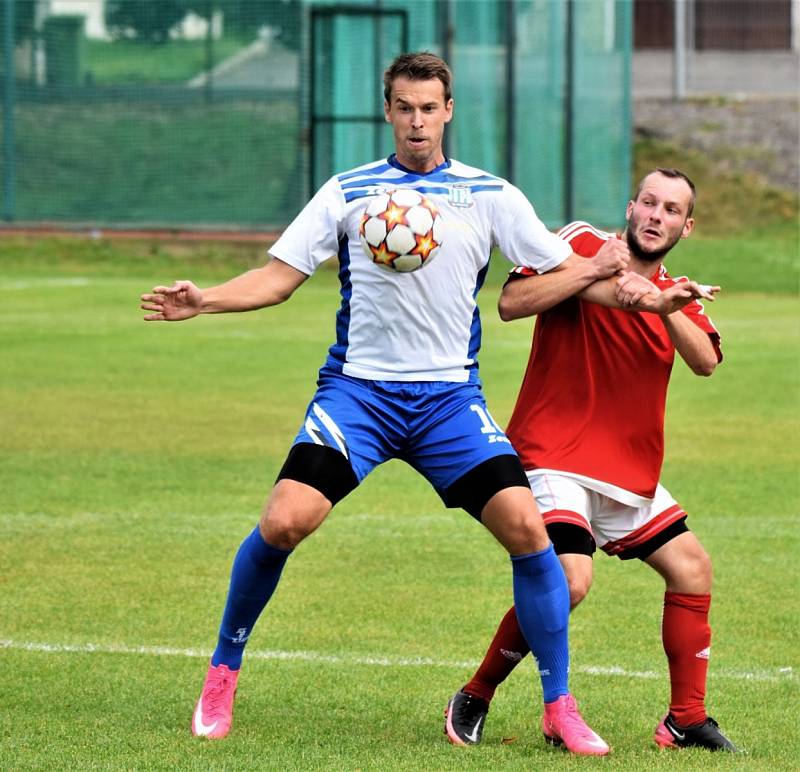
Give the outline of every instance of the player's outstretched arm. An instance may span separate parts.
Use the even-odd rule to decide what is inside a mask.
[[[155,286],[151,292],[141,295],[141,309],[151,312],[143,317],[147,321],[182,321],[204,313],[242,312],[278,304],[287,300],[308,277],[303,273],[277,258],[273,258],[263,267],[249,271],[222,284],[202,290],[189,281],[177,281],[171,286]]]
[[[661,290],[654,284],[640,275],[632,272],[625,272],[616,282],[616,298],[622,308],[668,315],[680,310],[693,301],[703,299],[713,302],[715,294],[721,287],[714,285],[704,285],[690,280],[678,282],[667,289]]]
[[[661,289],[645,277],[633,271],[622,271],[619,276],[601,280],[590,285],[579,293],[580,298],[606,306],[631,311],[641,311],[665,315],[678,311],[695,299],[714,300],[714,294],[720,290],[719,286],[699,284],[693,281],[680,282],[665,290]]]
[[[587,259],[574,253],[553,270],[540,275],[509,281],[503,289],[498,304],[499,316],[505,321],[531,316],[547,310],[567,298],[579,293],[594,282],[614,275],[626,267],[630,257],[627,245],[619,239],[609,239],[592,259]]]

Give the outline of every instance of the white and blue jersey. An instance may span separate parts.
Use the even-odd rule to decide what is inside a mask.
[[[338,255],[342,302],[336,319],[336,338],[321,373],[339,373],[361,379],[408,382],[421,381],[478,382],[477,356],[481,341],[480,317],[476,299],[486,274],[492,249],[497,246],[512,263],[545,272],[559,265],[572,252],[568,244],[547,230],[522,192],[507,181],[450,159],[426,174],[407,170],[393,156],[332,177],[317,193],[271,248],[269,253],[309,276],[326,260]],[[397,187],[417,190],[436,205],[442,218],[442,246],[435,259],[416,272],[400,273],[377,266],[365,253],[358,238],[361,216],[372,198]]]

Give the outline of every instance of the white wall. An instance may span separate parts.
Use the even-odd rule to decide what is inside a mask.
[[[88,38],[108,40],[110,38],[104,22],[105,0],[47,0],[49,15],[82,15],[86,17],[85,32]]]

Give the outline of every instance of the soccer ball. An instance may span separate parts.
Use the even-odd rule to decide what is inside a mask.
[[[386,269],[401,272],[411,272],[423,267],[436,255],[441,246],[442,218],[436,206],[421,194],[413,189],[397,189],[379,194],[367,206],[361,219],[359,231],[361,243],[366,254],[374,263]]]

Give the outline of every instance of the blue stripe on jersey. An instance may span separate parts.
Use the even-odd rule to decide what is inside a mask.
[[[348,191],[344,193],[345,201],[348,203],[363,197],[376,196],[381,193],[373,187],[365,189]],[[471,185],[465,185],[472,193],[485,192],[502,192],[503,188],[502,182],[501,184]],[[445,195],[450,192],[450,188],[444,187],[425,185],[410,187],[420,193],[439,194]],[[358,185],[369,184],[373,185],[376,183],[366,183],[362,182]]]
[[[426,175],[414,174],[407,174],[397,177],[377,177],[366,174],[376,171],[381,171],[385,169],[375,170],[369,169],[357,174],[340,175],[339,179],[343,190],[373,185],[412,185],[417,182],[469,185],[471,187],[477,187],[479,183],[488,183],[502,187],[503,183],[501,179],[491,175],[483,175],[475,177],[465,177],[454,174],[447,170]],[[368,175],[362,179],[354,179],[364,175]],[[344,185],[346,179],[352,180]]]
[[[367,174],[379,174],[383,173],[392,167],[385,161],[379,161],[375,165],[353,171],[347,172],[337,175],[337,179],[341,182],[350,179]]]
[[[350,254],[346,236],[339,241],[339,270],[338,275],[340,283],[340,293],[342,302],[336,316],[336,342],[330,347],[326,367],[341,372],[346,359],[346,353],[349,343],[350,303],[352,295],[352,286],[350,270]]]
[[[481,324],[479,308],[476,302],[472,320],[468,352],[468,356],[473,360],[473,364],[468,367],[471,369],[470,377],[470,381],[474,382],[478,381],[478,366],[477,357],[481,344]],[[491,258],[484,267],[478,274],[475,289],[473,293],[473,299],[477,300],[477,296],[485,281]]]

